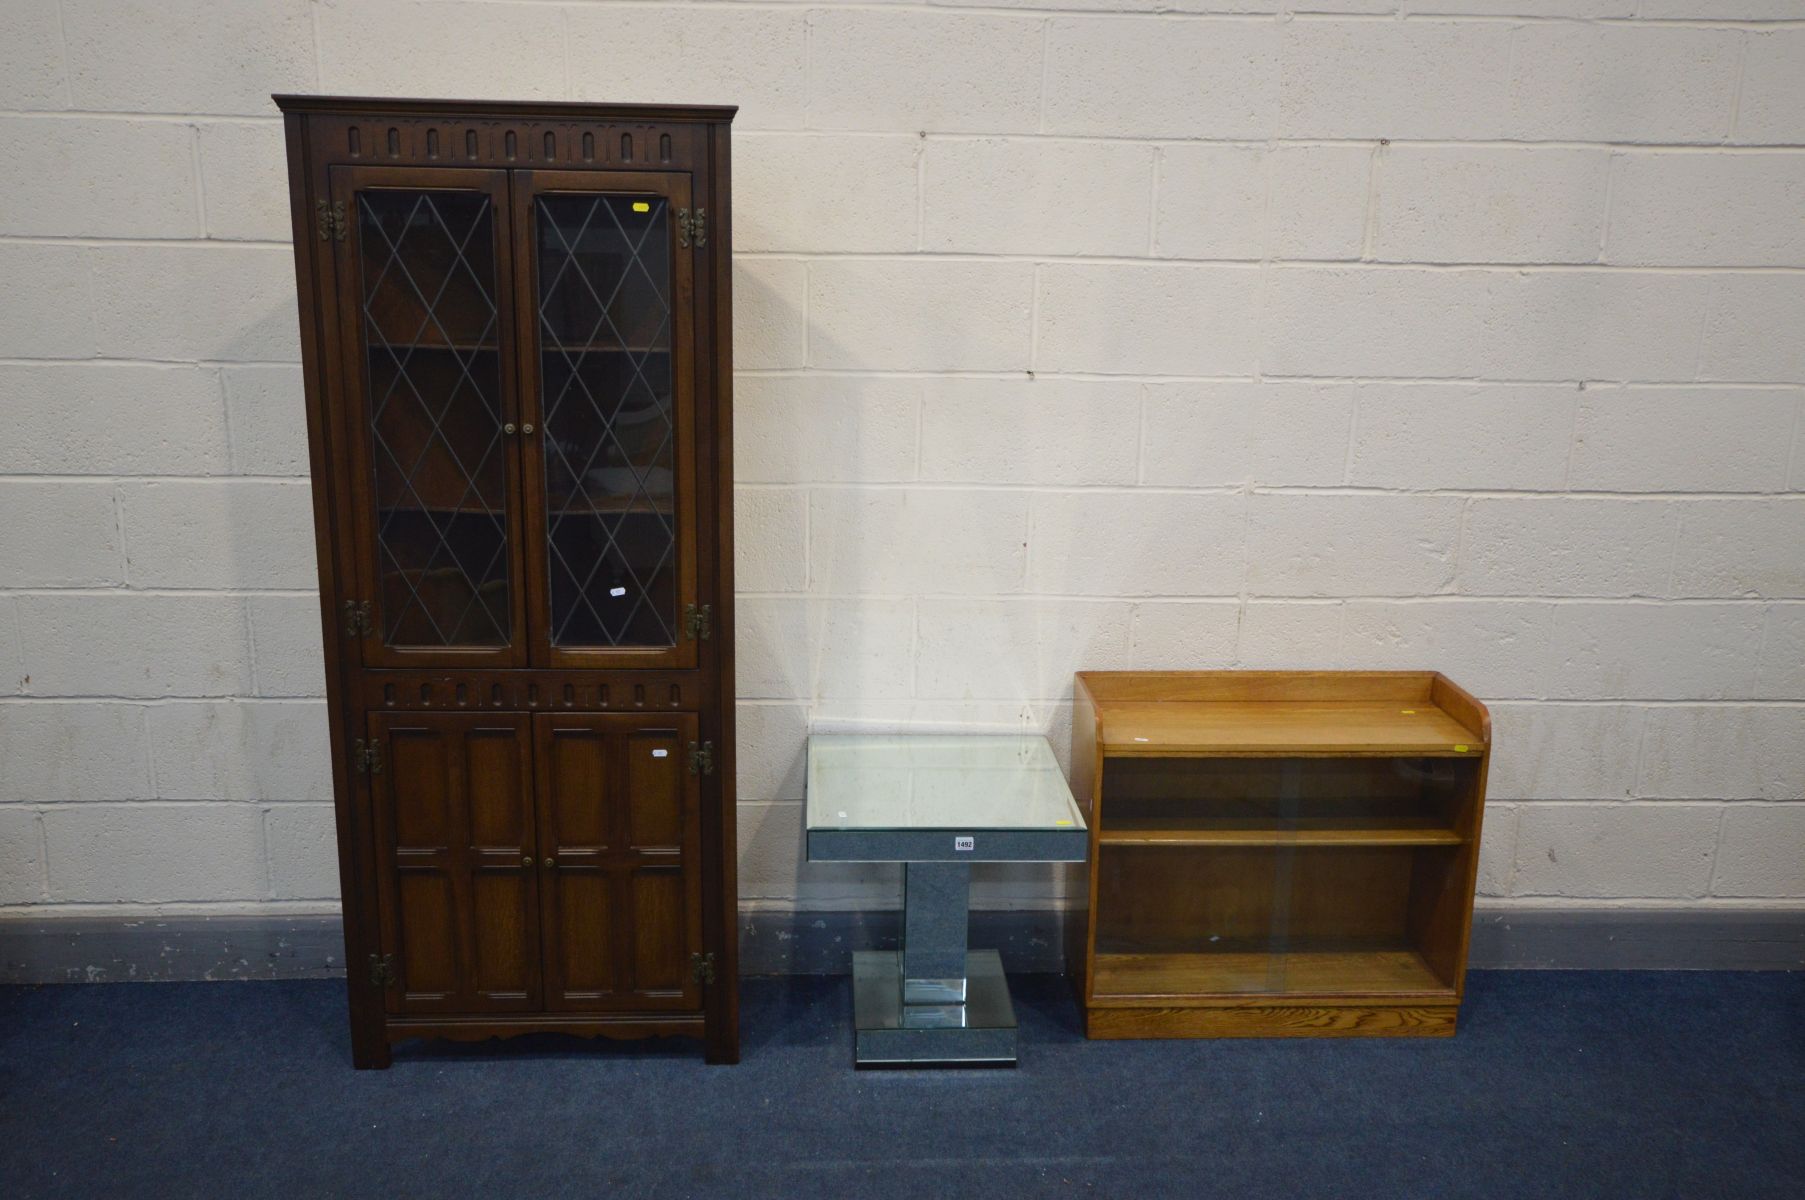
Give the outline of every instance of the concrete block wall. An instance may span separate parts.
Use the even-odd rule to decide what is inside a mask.
[[[1480,887],[1493,906],[1799,907],[1805,900],[1805,9],[1795,0],[1005,0],[883,4],[458,0],[9,0],[0,7],[0,819],[0,916],[330,911],[336,892],[290,251],[274,90],[740,103],[735,163],[742,893],[749,907],[828,908],[894,904],[894,872],[799,863],[803,741],[810,727],[970,726],[1045,731],[1065,753],[1075,668],[1435,666],[1492,704],[1498,744]],[[1046,874],[1025,868],[981,880],[980,903],[1032,906],[1058,899]]]

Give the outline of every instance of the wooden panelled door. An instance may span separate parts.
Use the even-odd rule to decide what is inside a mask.
[[[528,717],[523,714],[382,714],[369,717],[375,756],[370,773],[381,884],[381,945],[399,983],[386,991],[390,1011],[402,1013],[471,1013],[534,1010],[540,1007],[539,899]]]
[[[695,714],[672,714],[668,717],[544,714],[535,717],[540,844],[547,861],[542,911],[547,1010],[667,1009],[694,1010],[701,1006],[700,986],[691,973],[690,958],[702,948],[698,776],[687,767],[688,748],[698,734]]]
[[[370,717],[379,768],[371,773],[378,850],[382,863],[382,946],[399,983],[388,991],[390,1011],[412,1014],[520,1011],[699,1010],[702,996],[690,960],[702,947],[698,776],[689,769],[688,748],[697,736],[697,715],[383,714]]]

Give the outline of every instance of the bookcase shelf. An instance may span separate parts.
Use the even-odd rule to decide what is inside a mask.
[[[1253,951],[1177,954],[1098,954],[1096,967],[1098,995],[1116,1005],[1164,1005],[1189,998],[1234,997],[1256,993],[1277,997],[1312,997],[1331,1000],[1353,990],[1369,995],[1396,994],[1447,1002],[1455,995],[1419,953],[1407,949]]]
[[[1068,945],[1091,1037],[1234,1036],[1444,1036],[1453,1034],[1463,984],[1490,738],[1489,715],[1480,703],[1441,675],[1428,672],[1081,672],[1075,687],[1072,782],[1092,832],[1091,856],[1076,892],[1086,900],[1068,926]]]
[[[1327,817],[1300,818],[1286,823],[1271,823],[1238,818],[1198,818],[1174,822],[1160,818],[1122,818],[1109,823],[1099,834],[1100,844],[1111,846],[1368,846],[1459,845],[1462,835],[1431,818]]]

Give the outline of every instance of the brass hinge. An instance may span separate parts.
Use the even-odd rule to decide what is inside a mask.
[[[374,740],[355,739],[353,745],[351,759],[353,768],[361,773],[376,774],[381,773],[383,765],[380,743]]]
[[[676,212],[680,247],[688,248],[692,245],[697,248],[705,247],[707,238],[707,216],[705,208],[678,208]]]
[[[711,775],[714,770],[714,758],[711,740],[702,743],[690,742],[688,754],[688,768],[691,774],[702,775]]]
[[[374,632],[371,601],[346,600],[343,604],[343,616],[345,629],[348,636],[355,638],[368,636]]]
[[[319,240],[346,240],[347,226],[344,201],[321,200],[316,201],[316,220]]]
[[[684,623],[687,636],[692,640],[707,640],[712,634],[712,605],[688,604],[685,609]]]
[[[371,985],[379,989],[391,986],[396,980],[396,974],[393,954],[380,956],[372,953],[369,957],[369,973]]]
[[[690,957],[690,972],[692,980],[699,984],[712,984],[716,981],[715,952],[693,953]]]

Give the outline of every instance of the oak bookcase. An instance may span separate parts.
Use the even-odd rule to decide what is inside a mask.
[[[1072,784],[1091,831],[1090,855],[1068,934],[1068,952],[1092,1038],[1259,1036],[1447,1036],[1453,1033],[1463,987],[1490,743],[1486,708],[1444,676],[1430,672],[1224,672],[1080,672],[1075,685]]]
[[[355,1066],[387,1067],[392,1043],[422,1036],[473,1040],[543,1031],[616,1039],[679,1034],[703,1039],[710,1062],[738,1059],[734,793],[729,108],[279,96],[288,153]]]

